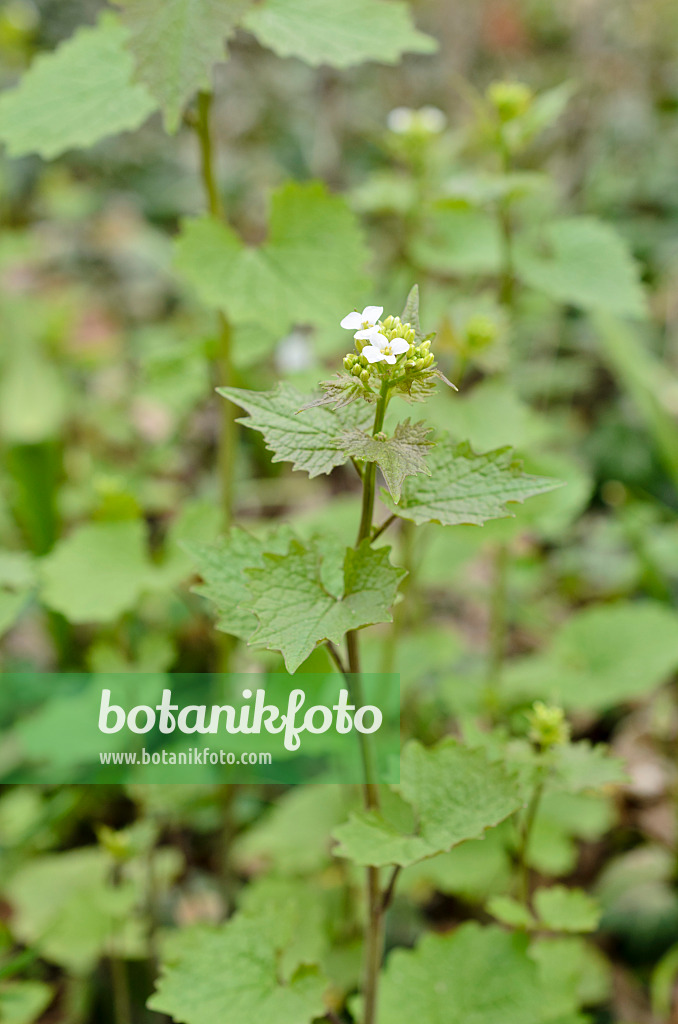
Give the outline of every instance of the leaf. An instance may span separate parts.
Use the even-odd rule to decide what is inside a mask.
[[[307,547],[294,540],[287,555],[264,554],[264,568],[251,570],[247,574],[249,581],[250,606],[259,620],[259,627],[250,640],[259,645],[282,652],[288,672],[293,673],[319,643],[328,640],[339,644],[348,631],[379,622],[391,622],[390,609],[405,571],[392,566],[389,560],[389,548],[372,549],[366,539],[357,550],[348,547],[343,555],[337,549],[329,551],[316,541]],[[341,581],[340,593],[332,593],[327,587],[327,580],[338,576]]]
[[[324,185],[316,182],[302,184],[290,182],[277,189],[272,196],[269,239],[257,248],[247,248],[229,226],[208,217],[185,221],[176,249],[176,269],[194,289],[203,304],[223,311],[236,326],[257,325],[282,337],[296,324],[306,324],[336,333],[340,319],[364,291],[366,282],[362,270],[367,261],[367,253],[358,221],[342,198],[329,195]]]
[[[435,205],[424,223],[424,227],[411,244],[412,258],[417,265],[434,272],[463,276],[498,273],[501,263],[501,238],[496,218],[484,211],[463,208],[443,202]]]
[[[128,45],[135,57],[137,78],[144,83],[163,111],[167,131],[172,133],[177,130],[185,106],[199,88],[209,89],[212,65],[226,59],[225,43],[251,0],[113,0],[123,9],[121,16],[130,33]]]
[[[213,544],[188,544],[185,549],[193,559],[203,579],[203,584],[195,587],[194,591],[215,604],[219,615],[217,628],[246,641],[257,628],[257,619],[247,606],[247,591],[245,570],[264,566],[264,553],[284,554],[289,546],[293,534],[283,525],[263,539],[256,538],[240,528],[232,528],[227,537]]]
[[[128,32],[111,14],[102,16],[96,27],[83,27],[53,52],[39,55],[16,87],[0,95],[0,140],[6,143],[10,156],[19,157],[32,152],[49,160],[73,148],[86,148],[111,135],[138,128],[157,107],[144,86],[132,83],[133,60],[124,47]]]
[[[66,414],[66,395],[60,373],[55,366],[33,342],[27,340],[22,344],[11,347],[4,366],[0,388],[0,433],[7,444],[34,444],[55,436],[61,428]]]
[[[506,502],[522,502],[532,496],[549,491],[560,486],[560,481],[524,474],[519,463],[511,459],[511,448],[503,448],[481,455],[475,455],[468,444],[464,442],[455,446],[440,442],[428,458],[429,478],[418,477],[405,482],[401,502],[397,506],[388,496],[384,496],[385,503],[398,515],[416,523],[435,522],[445,525],[472,524],[481,525],[488,520],[512,516],[506,507]]]
[[[73,623],[108,622],[134,607],[142,593],[151,586],[152,566],[146,553],[146,533],[144,524],[139,521],[87,523],[57,544],[51,553],[42,560],[39,567],[42,600],[51,608],[61,613]]]
[[[324,392],[321,396],[305,404],[300,411],[323,406],[329,406],[337,410],[351,404],[359,398],[372,402],[376,402],[376,395],[366,389],[361,380],[347,373],[342,372],[335,374],[332,379],[320,382],[319,386]]]
[[[40,981],[12,981],[8,982],[0,982],[0,1020],[5,1024],[32,1024],[39,1019],[52,1001],[54,993],[50,986]]]
[[[629,778],[622,759],[612,756],[608,748],[604,743],[593,745],[587,740],[562,745],[553,749],[552,784],[571,792],[578,792],[602,788],[606,786],[624,784]]]
[[[643,317],[648,313],[637,267],[622,237],[609,225],[590,217],[578,217],[560,220],[539,229],[538,233],[516,246],[515,260],[516,272],[524,283],[558,301],[591,310],[604,311],[622,316]]]
[[[419,305],[419,287],[416,283],[411,289],[407,298],[406,303],[400,318],[403,323],[409,323],[415,332],[415,340],[417,344],[423,340],[423,333],[420,326]]]
[[[393,437],[374,437],[357,428],[346,431],[335,440],[338,448],[350,456],[362,461],[375,462],[379,465],[390,493],[395,502],[399,501],[404,480],[407,476],[421,473],[430,476],[430,471],[425,461],[428,450],[434,446],[434,442],[427,439],[430,429],[425,423],[421,422],[412,425],[408,419],[396,426]]]
[[[247,411],[251,415],[238,421],[263,434],[268,450],[274,452],[272,462],[288,461],[293,463],[293,469],[306,471],[311,478],[330,471],[348,460],[349,456],[337,447],[336,438],[341,426],[367,426],[373,416],[369,406],[360,404],[344,411],[315,408],[300,412],[305,397],[286,382],[280,382],[274,390],[269,392],[257,392],[234,388],[218,388],[218,393]]]
[[[333,0],[266,0],[249,12],[243,20],[243,26],[255,35],[258,41],[282,57],[296,57],[314,66],[326,64],[339,68],[346,68],[371,60],[386,64],[396,64],[405,52],[430,53],[437,49],[436,40],[414,29],[408,6],[402,2],[384,2],[380,0],[346,0],[338,6]]]
[[[289,938],[279,915],[253,916],[239,913],[217,929],[188,929],[173,936],[170,949],[154,994],[148,1002],[149,1009],[168,1015],[181,1024],[249,1024],[253,1021],[273,1020],[278,1024],[301,1024],[324,1014],[323,992],[326,983],[317,968],[300,965],[288,978],[281,978],[279,959]]]
[[[511,696],[532,699],[539,697],[562,703],[566,708],[602,710],[643,696],[663,684],[678,666],[678,616],[675,611],[657,602],[641,601],[586,608],[572,615],[555,635],[546,651],[539,655],[521,659],[507,667],[505,685]]]
[[[499,921],[513,928],[530,930],[536,926],[536,921],[528,907],[512,897],[498,894],[490,899],[487,906],[488,912]]]
[[[541,922],[548,930],[566,932],[589,932],[597,930],[601,912],[598,902],[581,889],[570,889],[562,885],[539,889],[534,896],[534,906]]]
[[[483,927],[472,921],[444,935],[426,934],[414,950],[395,950],[389,957],[382,975],[380,994],[379,1024],[410,1024],[415,1020],[435,1024],[542,1024],[541,995],[535,966],[527,956],[525,936],[511,934],[495,926]]]
[[[544,1024],[584,1024],[589,1018],[580,1016],[577,1012],[582,1005],[591,1006],[606,1002],[611,994],[611,981],[609,965],[596,946],[579,937],[563,936],[537,939],[530,947],[529,956],[536,964],[543,994],[542,1011]]]
[[[381,866],[391,864],[403,866],[448,850],[465,840],[478,838],[484,830],[497,824],[521,806],[521,798],[516,780],[502,765],[490,762],[484,751],[469,749],[452,740],[447,740],[428,750],[413,740],[403,751],[399,792],[412,807],[413,817],[408,823],[407,816],[393,822],[377,812],[357,812],[333,832],[340,845],[335,853],[362,865]]]

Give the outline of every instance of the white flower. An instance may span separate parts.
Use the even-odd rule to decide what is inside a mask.
[[[364,347],[361,354],[365,356],[369,363],[385,362],[389,364],[395,364],[397,356],[407,352],[409,348],[408,342],[402,338],[396,338],[390,341],[374,327],[371,332],[364,332],[371,344]]]
[[[369,330],[374,330],[377,323],[383,312],[383,307],[372,306],[368,306],[360,313],[357,311],[351,312],[341,320],[340,325],[342,328],[359,332],[355,334],[355,338],[367,338]]]
[[[394,108],[388,115],[387,124],[390,131],[396,134],[404,135],[418,133],[438,134],[445,129],[447,121],[444,113],[438,108],[428,105],[416,110],[405,107]]]

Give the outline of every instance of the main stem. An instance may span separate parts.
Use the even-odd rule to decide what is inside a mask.
[[[225,530],[232,524],[234,501],[234,462],[236,439],[236,408],[231,402],[221,401],[220,406],[220,426],[218,444],[218,469],[222,524]],[[211,128],[212,93],[202,92],[198,95],[197,114],[195,128],[199,143],[201,162],[201,174],[209,211],[214,219],[223,219],[224,212],[215,172],[215,150]],[[224,313],[218,313],[218,341],[214,364],[220,385],[227,386],[233,385],[232,340],[231,327]]]
[[[376,1024],[379,979],[384,947],[384,914],[385,906],[380,884],[380,873],[377,867],[369,866],[366,871],[367,921],[364,966],[364,1024]],[[375,497],[376,463],[371,462],[366,465],[363,475],[363,490],[361,518],[357,541],[357,546],[371,537]],[[364,797],[366,810],[377,810],[379,806],[379,794],[371,746],[368,736],[364,736],[361,749],[364,773]],[[353,630],[347,634],[348,665],[352,680],[353,698],[356,704],[362,703],[362,687],[358,638],[357,631]],[[389,382],[385,378],[382,383],[375,413],[373,437],[382,430],[389,397]]]

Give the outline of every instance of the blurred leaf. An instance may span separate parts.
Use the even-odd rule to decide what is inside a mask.
[[[678,944],[670,948],[653,970],[651,982],[652,1007],[655,1014],[660,1017],[669,1019],[674,1001],[676,981],[678,977]]]
[[[379,622],[391,622],[390,610],[405,571],[391,566],[388,548],[373,549],[367,539],[359,547],[330,551],[317,540],[307,547],[293,540],[287,555],[263,554],[264,568],[248,570],[248,604],[260,623],[251,639],[255,645],[282,651],[288,673],[293,673],[311,653],[317,644],[327,640],[339,644],[348,631]],[[329,574],[337,576],[340,583],[339,593],[332,593],[327,588]]]
[[[75,623],[102,622],[113,621],[124,612],[133,608],[143,592],[150,587],[152,566],[147,556],[145,526],[141,521],[130,520],[122,522],[106,522],[85,524],[57,544],[51,553],[40,562],[41,597],[47,605]]]
[[[51,159],[70,149],[89,147],[107,136],[138,128],[157,106],[143,86],[132,84],[133,60],[123,47],[128,33],[112,14],[102,15],[97,27],[81,27],[72,38],[63,43],[52,53],[39,55],[16,88],[4,92],[0,98],[0,140],[6,144],[10,155],[16,157],[36,152],[45,159]]]
[[[199,89],[210,89],[212,65],[226,59],[225,44],[250,0],[114,0],[122,9],[121,18],[130,31],[128,46],[135,58],[137,78],[145,84],[162,109],[167,131],[173,133],[177,130],[185,106]]]
[[[155,993],[148,1002],[150,1008],[187,1024],[212,1024],[216,1021],[227,1021],[231,1024],[250,1024],[254,1020],[275,1020],[276,1024],[299,1024],[324,1014],[323,992],[326,984],[317,967],[307,966],[300,960],[292,972],[292,963],[287,962],[287,977],[281,977],[280,958],[293,938],[284,919],[274,913],[249,916],[239,913],[217,929],[189,929],[174,935]]]
[[[564,744],[552,750],[553,764],[553,780],[563,788],[571,792],[599,789],[609,785],[619,785],[628,781],[628,775],[623,761],[619,758],[612,756],[607,746],[603,744],[592,745],[587,739],[579,742]]]
[[[224,311],[236,326],[255,325],[274,332],[282,339],[295,324],[309,325],[336,332],[339,339],[339,321],[363,295],[366,282],[362,270],[368,257],[358,222],[342,198],[329,195],[324,185],[314,182],[302,184],[290,182],[277,189],[272,198],[269,239],[259,248],[246,247],[229,226],[208,217],[185,221],[177,245],[175,266],[182,277],[193,286],[203,304]]]
[[[528,907],[511,897],[503,895],[498,895],[491,898],[487,906],[488,912],[499,921],[513,928],[530,930],[536,926],[536,921]]]
[[[461,276],[497,273],[501,264],[501,240],[496,218],[487,212],[441,203],[434,207],[431,215],[425,220],[423,232],[412,243],[411,252],[414,263],[432,272],[457,274]]]
[[[346,68],[370,60],[386,64],[396,64],[406,52],[431,53],[437,49],[436,40],[414,29],[408,5],[400,1],[387,3],[382,0],[346,0],[339,6],[332,0],[265,0],[245,16],[242,26],[254,34],[260,43],[282,57],[296,57],[314,66],[326,64],[339,68]]]
[[[610,225],[589,217],[579,217],[557,221],[539,229],[531,239],[521,240],[516,247],[515,263],[518,276],[529,286],[545,293],[557,301],[588,309],[605,311],[622,316],[644,317],[647,311],[645,298],[637,267],[623,239]]]
[[[519,660],[507,666],[504,683],[505,689],[524,698],[543,697],[563,704],[567,708],[606,709],[649,693],[663,683],[678,666],[678,616],[675,611],[658,603],[646,601],[622,603],[586,608],[572,615],[556,634],[545,652]]]
[[[373,811],[354,812],[346,823],[336,828],[333,835],[340,842],[336,853],[363,865],[397,864],[403,866],[448,850],[465,840],[478,838],[484,830],[497,824],[516,810],[522,803],[516,781],[501,765],[490,762],[483,751],[465,748],[449,739],[428,750],[413,740],[403,751],[399,792],[412,808],[411,818],[406,814],[396,821],[388,820],[383,814]]]
[[[525,938],[496,927],[482,927],[475,923],[467,923],[445,935],[425,935],[414,950],[396,950],[390,954],[383,972],[380,996],[379,1024],[410,1024],[414,1020],[452,1024],[530,1024],[540,1024],[543,1020],[541,995],[534,965],[527,956]]]
[[[11,346],[3,371],[0,387],[0,433],[7,444],[33,444],[48,439],[58,433],[66,412],[66,397],[62,380],[58,370],[40,351],[34,343],[28,342]]]
[[[32,1024],[40,1018],[51,1002],[53,997],[53,990],[50,986],[39,981],[13,981],[11,982],[0,982],[0,1020],[5,1024]]]
[[[584,1021],[588,1019],[574,1016],[582,1005],[590,1006],[607,1001],[610,990],[610,972],[605,960],[595,946],[578,937],[538,938],[530,947],[529,956],[536,963],[543,993],[543,1021],[559,1024],[564,1021]]]
[[[599,923],[601,912],[598,903],[584,891],[579,889],[570,889],[560,885],[537,890],[533,898],[533,902],[540,921],[546,928],[553,931],[576,932],[586,932],[595,931]]]
[[[386,494],[383,500],[395,514],[418,523],[435,522],[444,525],[471,524],[480,525],[489,520],[513,515],[506,507],[507,502],[521,502],[534,495],[553,490],[561,485],[560,481],[523,474],[520,463],[511,460],[511,448],[504,448],[481,455],[475,455],[466,441],[455,446],[440,441],[427,458],[431,477],[409,479],[405,482],[401,502],[396,505]]]
[[[371,436],[364,431],[356,428],[344,432],[335,439],[338,448],[353,458],[363,461],[376,462],[381,470],[393,501],[399,502],[404,479],[408,476],[419,474],[431,475],[424,458],[435,443],[427,438],[431,430],[423,421],[412,425],[408,419],[396,426],[393,436],[383,438]]]

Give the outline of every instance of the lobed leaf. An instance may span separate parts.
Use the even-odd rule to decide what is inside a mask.
[[[195,592],[215,603],[219,616],[217,628],[246,641],[257,628],[257,619],[247,605],[247,589],[245,573],[247,569],[264,567],[264,553],[284,554],[292,539],[291,531],[283,525],[262,540],[237,527],[232,528],[227,537],[213,544],[189,544],[185,546],[204,582],[194,588]]]
[[[511,516],[505,504],[509,502],[523,502],[528,498],[551,490],[562,485],[557,480],[523,474],[519,461],[511,460],[511,448],[503,448],[481,455],[474,454],[467,442],[455,446],[439,443],[428,459],[430,478],[419,477],[405,482],[401,502],[397,504],[385,494],[384,501],[395,514],[418,523],[435,522],[444,525],[475,524],[480,525],[489,520]]]
[[[212,66],[226,58],[225,43],[251,0],[113,0],[122,9],[121,18],[130,31],[128,46],[135,58],[136,76],[148,89],[163,111],[166,129],[171,133],[177,130],[185,106],[199,88],[209,89]]]
[[[349,455],[336,446],[337,431],[343,426],[350,427],[366,426],[373,416],[368,405],[361,404],[334,411],[322,407],[308,408],[299,416],[305,397],[286,382],[280,382],[272,392],[257,392],[234,388],[218,388],[218,393],[247,411],[249,416],[238,421],[263,434],[268,450],[273,452],[273,462],[288,461],[293,463],[293,469],[306,471],[311,478],[330,471],[348,460]]]
[[[254,644],[281,651],[289,672],[293,673],[311,653],[317,644],[327,640],[339,644],[348,631],[379,622],[391,622],[390,610],[405,571],[392,566],[389,560],[389,548],[372,549],[366,539],[358,549],[338,549],[314,540],[308,547],[295,540],[286,555],[264,554],[264,568],[248,570],[249,605],[259,621],[259,627],[251,639]]]
[[[522,802],[517,780],[503,765],[491,762],[484,751],[469,749],[452,740],[447,740],[428,750],[414,740],[407,745],[402,755],[400,792],[411,807],[413,815],[409,823],[406,816],[394,821],[377,812],[357,812],[333,832],[339,843],[336,853],[362,865],[382,866],[389,864],[405,866],[446,851],[466,840],[478,838],[484,830],[497,824],[519,808]]]
[[[346,431],[336,439],[337,447],[351,457],[364,461],[377,463],[381,470],[392,498],[397,503],[400,498],[404,479],[409,475],[424,474],[430,476],[430,471],[425,461],[428,450],[434,446],[434,442],[428,439],[430,428],[423,422],[411,424],[409,419],[397,425],[392,437],[375,437],[357,428]]]
[[[601,916],[601,909],[598,902],[581,889],[571,889],[561,885],[541,889],[534,894],[534,905],[540,921],[548,930],[564,932],[590,932],[596,930]]]
[[[138,128],[156,108],[156,103],[143,85],[133,83],[133,58],[125,49],[128,32],[113,15],[103,14],[96,27],[83,27],[51,53],[39,55],[16,87],[0,95],[0,141],[5,143],[11,156],[18,157],[33,153],[51,159],[73,148],[86,148],[111,135]]]
[[[408,5],[402,2],[385,2],[381,0],[344,0],[340,5],[333,0],[265,0],[246,14],[242,26],[252,32],[260,43],[282,57],[296,57],[314,66],[326,64],[339,68],[347,68],[369,60],[387,64],[397,63],[405,52],[430,53],[436,51],[437,43],[433,38],[418,31],[413,25]]]

